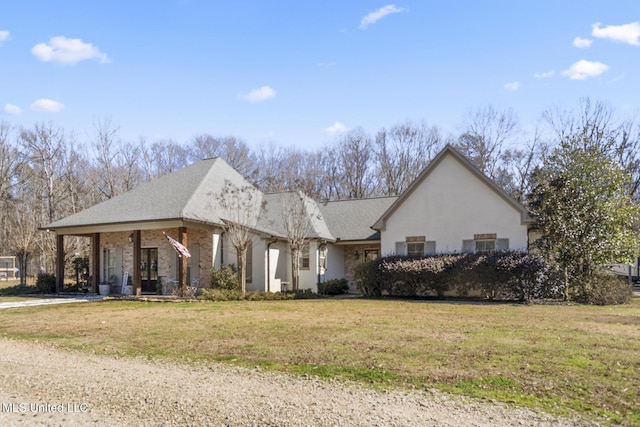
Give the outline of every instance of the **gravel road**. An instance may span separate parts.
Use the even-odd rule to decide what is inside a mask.
[[[47,344],[0,339],[0,426],[86,426],[166,426],[171,425],[190,426],[590,426],[597,425],[576,420],[559,419],[510,406],[429,393],[377,392],[361,388],[353,384],[323,381],[313,378],[300,378],[216,364],[197,367],[153,361],[141,358],[116,358],[60,349]]]

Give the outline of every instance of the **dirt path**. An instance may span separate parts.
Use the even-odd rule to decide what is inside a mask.
[[[542,426],[594,425],[571,420],[560,420],[513,407],[422,393],[376,392],[341,383],[307,379],[218,365],[195,368],[140,359],[107,357],[59,349],[49,345],[0,339],[0,425],[123,426],[135,425],[250,426]]]

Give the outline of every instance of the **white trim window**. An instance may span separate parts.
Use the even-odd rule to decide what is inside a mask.
[[[432,255],[436,253],[436,241],[427,241],[425,236],[408,236],[404,242],[396,242],[395,246],[396,250],[396,255],[415,257],[422,257],[426,255]]]
[[[509,249],[509,238],[497,238],[497,234],[478,234],[474,235],[474,239],[463,240],[463,252],[492,253],[496,251],[503,251]]]
[[[302,270],[309,270],[310,268],[310,246],[308,242],[304,244],[303,244],[298,253],[299,269]]]

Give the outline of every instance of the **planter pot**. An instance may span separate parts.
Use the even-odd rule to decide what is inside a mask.
[[[125,290],[124,294],[127,295],[133,295],[133,286],[125,286]]]
[[[110,285],[101,285],[103,284],[99,285],[99,293],[101,296],[105,296],[109,295],[110,291]]]

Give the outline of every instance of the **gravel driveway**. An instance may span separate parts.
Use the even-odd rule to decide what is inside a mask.
[[[214,364],[197,368],[137,358],[117,358],[58,349],[50,345],[0,339],[0,425],[121,426],[191,425],[196,426],[558,426],[595,425],[575,420],[558,419],[513,407],[434,394],[372,391],[350,384],[323,381],[313,378],[300,378]]]

